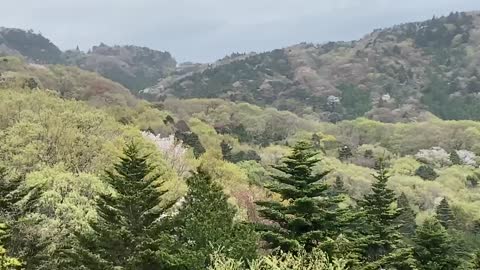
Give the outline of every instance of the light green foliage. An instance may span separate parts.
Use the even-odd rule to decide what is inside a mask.
[[[279,255],[274,255],[266,256],[260,259],[252,261],[246,265],[238,261],[228,258],[217,253],[213,257],[213,264],[208,270],[243,270],[241,269],[250,270],[343,270],[350,269],[346,266],[346,262],[342,260],[334,259],[330,261],[324,253],[319,249],[315,249],[310,254],[303,251],[296,255],[289,253],[282,253]]]
[[[74,172],[95,172],[107,164],[112,158],[109,151],[115,141],[121,138],[124,129],[104,113],[94,110],[79,102],[64,101],[50,94],[43,92],[13,91],[0,91],[0,141],[0,151],[3,155],[2,160],[4,165],[15,169],[15,174],[20,175],[60,163],[68,170]]]
[[[83,70],[76,67],[56,65],[42,66],[44,65],[29,64],[24,61],[14,57],[0,57],[0,76],[2,83],[0,83],[0,89],[17,89],[21,88],[32,89],[36,88],[53,90],[62,97],[70,99],[75,99],[87,101],[91,105],[103,107],[113,105],[132,106],[137,102],[128,90],[119,84],[104,78],[95,73]]]

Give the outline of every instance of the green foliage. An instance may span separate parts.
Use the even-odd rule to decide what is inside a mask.
[[[132,142],[124,148],[124,155],[119,163],[115,164],[114,171],[106,171],[106,182],[113,188],[113,192],[99,196],[97,207],[98,219],[90,223],[93,234],[80,235],[80,248],[76,251],[78,263],[90,269],[116,269],[120,267],[126,269],[143,269],[162,268],[169,263],[169,259],[164,250],[165,242],[169,238],[158,231],[159,219],[171,205],[162,201],[162,196],[166,192],[159,190],[162,183],[158,181],[160,176],[155,172],[155,168],[149,164],[146,157],[141,155],[138,146]]]
[[[457,152],[455,150],[450,153],[450,161],[451,161],[453,165],[462,165],[462,162]]]
[[[239,270],[243,269],[254,270],[303,270],[307,269],[312,270],[340,270],[349,269],[346,265],[345,261],[336,259],[330,260],[328,258],[320,249],[316,248],[310,252],[303,251],[298,254],[285,253],[281,253],[275,256],[271,255],[251,262],[246,266],[240,262],[234,260],[217,253],[213,258],[213,264],[208,270]]]
[[[436,211],[436,216],[438,220],[443,227],[447,229],[452,228],[452,224],[453,226],[455,222],[455,217],[446,198],[443,198],[439,205],[437,206]]]
[[[292,153],[283,159],[280,165],[273,167],[282,174],[272,176],[274,184],[266,187],[271,191],[279,194],[284,202],[268,201],[261,201],[256,203],[262,207],[259,211],[262,217],[275,223],[270,226],[259,226],[263,238],[270,248],[279,248],[284,251],[297,251],[304,246],[309,250],[317,243],[321,242],[329,237],[334,238],[340,234],[344,211],[336,206],[343,200],[328,191],[329,187],[324,182],[324,177],[330,172],[314,173],[313,168],[319,161],[318,154],[308,142],[300,141],[292,148]]]
[[[251,226],[239,223],[235,220],[236,212],[235,208],[227,202],[228,197],[224,193],[221,186],[214,182],[208,173],[200,169],[187,179],[188,191],[177,214],[172,219],[170,226],[175,239],[175,255],[180,264],[180,269],[205,269],[210,263],[208,259],[216,250],[221,249],[223,253],[230,258],[240,260],[250,260],[256,258],[257,244],[257,237]]]
[[[353,155],[351,148],[347,145],[343,145],[338,151],[338,158],[342,161],[346,161],[352,157]]]
[[[418,167],[414,174],[420,177],[425,180],[429,180],[432,181],[439,177],[438,176],[438,175],[433,168],[427,165],[420,165],[422,166]]]
[[[417,230],[414,240],[415,244],[414,253],[417,260],[419,269],[431,270],[448,269],[456,269],[460,264],[459,256],[455,251],[455,247],[453,241],[447,232],[445,228],[441,225],[439,221],[434,218],[429,218]]]
[[[21,269],[22,264],[17,258],[11,257],[7,254],[7,250],[5,249],[3,245],[0,245],[0,270],[8,270]],[[5,224],[0,223],[0,238],[4,238],[3,237],[6,233],[6,228]]]
[[[368,91],[364,91],[352,85],[342,85],[337,88],[340,89],[342,94],[341,99],[341,103],[344,108],[345,112],[344,119],[354,119],[362,116],[367,112],[372,109],[372,103],[371,105],[370,95]]]
[[[403,193],[398,197],[397,202],[397,208],[400,209],[401,213],[400,214],[397,218],[397,223],[401,225],[400,229],[399,230],[402,234],[408,237],[410,237],[414,235],[416,228],[416,215],[412,208],[411,207],[407,197],[405,193]]]
[[[33,32],[32,30],[26,31],[19,29],[14,29],[4,28],[0,30],[0,44],[6,45],[10,49],[20,52],[20,54],[36,63],[43,64],[53,64],[61,62],[61,55],[62,53],[58,47],[54,45],[51,41],[39,34]]]
[[[367,263],[365,269],[375,269],[379,266],[395,267],[399,267],[403,269],[412,269],[414,262],[412,257],[411,250],[402,240],[400,229],[401,225],[398,225],[398,218],[402,213],[400,208],[394,206],[396,199],[394,191],[386,187],[390,177],[384,162],[380,160],[377,172],[374,176],[376,180],[372,186],[372,192],[365,195],[363,199],[359,201],[359,205],[363,211],[365,223],[360,229],[364,236],[360,241],[362,259]]]

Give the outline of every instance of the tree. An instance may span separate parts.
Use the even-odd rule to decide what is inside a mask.
[[[100,195],[97,204],[98,220],[91,223],[93,234],[84,236],[79,235],[80,247],[78,251],[80,263],[89,269],[159,269],[163,269],[170,259],[161,247],[170,239],[157,230],[160,224],[159,219],[169,207],[161,207],[162,203],[168,206],[172,205],[163,203],[161,198],[165,191],[159,191],[161,184],[156,168],[148,164],[147,157],[140,154],[140,150],[135,143],[129,143],[124,150],[124,154],[119,163],[114,165],[114,171],[107,170],[105,180],[115,192]]]
[[[257,242],[257,237],[253,229],[250,225],[239,223],[235,221],[236,211],[234,207],[227,202],[228,198],[224,193],[222,187],[216,183],[203,169],[200,169],[187,179],[188,191],[181,208],[176,216],[173,217],[171,223],[171,232],[175,237],[177,245],[178,260],[182,269],[206,269],[210,263],[209,259],[216,251],[221,250],[223,254],[233,259],[241,260],[250,260],[256,258]]]
[[[282,174],[272,175],[273,184],[266,187],[271,191],[279,194],[283,202],[275,201],[262,201],[256,203],[260,207],[259,212],[262,217],[272,223],[259,225],[258,229],[269,248],[278,248],[284,251],[297,251],[304,247],[308,250],[330,237],[334,238],[342,232],[342,228],[347,218],[343,216],[345,209],[340,209],[338,205],[342,198],[330,191],[324,180],[329,171],[325,171],[321,173],[314,173],[313,168],[320,161],[317,157],[318,152],[313,149],[310,143],[301,141],[294,146],[290,155],[284,158],[280,165],[273,167]]]
[[[18,214],[18,210],[15,204],[22,199],[25,194],[21,192],[20,188],[22,181],[18,180],[9,179],[6,169],[4,167],[0,167],[0,215],[4,223],[5,222],[11,219]]]
[[[220,145],[221,146],[222,156],[224,160],[230,161],[232,158],[232,146],[225,141],[222,141]]]
[[[445,229],[436,218],[429,218],[417,229],[414,241],[415,242],[414,253],[415,257],[418,262],[419,269],[426,270],[443,270],[456,269],[460,264],[459,256],[455,252],[455,246],[453,241]]]
[[[339,159],[342,161],[345,161],[352,157],[353,155],[351,148],[347,145],[345,145],[341,147],[338,152]]]
[[[372,192],[365,195],[363,199],[358,203],[362,210],[364,215],[364,224],[360,229],[363,233],[365,237],[360,240],[362,259],[367,263],[365,269],[377,269],[382,266],[396,267],[402,269],[412,269],[414,262],[411,251],[402,240],[402,236],[400,232],[401,227],[397,222],[398,217],[402,214],[401,209],[394,206],[397,199],[393,190],[386,187],[390,177],[384,163],[381,159],[378,163],[378,168],[376,174],[374,174],[375,181],[372,186]]]
[[[439,205],[436,208],[436,215],[438,220],[442,226],[447,229],[451,228],[455,220],[455,218],[452,210],[451,209],[447,199],[443,198]]]
[[[449,158],[453,165],[462,165],[462,161],[459,156],[457,152],[458,151],[453,150],[450,154],[450,157]]]
[[[11,257],[7,255],[7,251],[4,247],[3,244],[0,244],[0,270],[10,270],[19,269],[22,265],[22,263],[16,258]],[[0,224],[0,237],[4,238],[3,237],[6,233],[6,225],[4,224]]]
[[[438,176],[438,175],[432,167],[425,165],[421,165],[415,172],[415,174],[425,180],[431,180],[431,181],[435,180]]]
[[[416,215],[409,203],[408,199],[405,194],[406,193],[401,192],[403,193],[398,197],[397,202],[397,207],[401,212],[397,219],[397,223],[401,225],[400,230],[401,233],[409,237],[414,235],[415,234],[416,226]]]

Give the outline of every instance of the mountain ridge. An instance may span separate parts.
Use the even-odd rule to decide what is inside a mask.
[[[265,106],[269,105],[301,114],[312,114],[323,120],[334,122],[363,116],[386,122],[420,121],[429,110],[443,119],[480,119],[480,112],[473,107],[471,98],[477,99],[477,90],[472,86],[479,83],[479,77],[470,75],[476,73],[474,58],[478,51],[480,18],[478,12],[456,13],[422,22],[400,24],[386,29],[378,29],[359,40],[347,42],[331,42],[318,45],[310,43],[303,43],[263,53],[235,57],[225,64],[217,63],[182,76],[163,78],[156,87],[147,88],[146,93],[157,95],[157,99],[162,99],[166,96],[174,96],[182,98],[222,98],[234,101],[243,101]],[[469,105],[464,111],[443,111],[441,107],[447,104],[452,97],[456,103]],[[459,81],[457,89],[435,90],[429,96],[429,89],[437,84],[450,85],[455,81]],[[360,105],[357,100],[364,100]],[[438,100],[435,95],[441,96]]]

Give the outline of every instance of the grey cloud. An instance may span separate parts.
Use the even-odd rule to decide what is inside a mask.
[[[323,42],[333,40],[349,40],[358,38],[369,32],[374,28],[385,27],[404,22],[421,20],[455,11],[475,10],[480,8],[479,0],[299,0],[58,0],[3,0],[2,9],[9,11],[3,13],[0,22],[2,26],[33,29],[42,33],[63,49],[72,48],[79,44],[83,50],[101,42],[109,44],[134,44],[172,52],[179,61],[212,61],[232,52],[263,51],[286,46],[303,41],[314,42]]]

